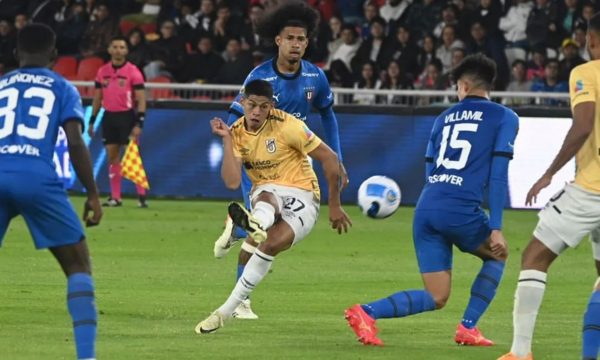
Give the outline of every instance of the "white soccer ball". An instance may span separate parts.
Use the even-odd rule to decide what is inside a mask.
[[[358,205],[364,215],[373,218],[385,218],[391,215],[396,211],[400,204],[401,198],[401,192],[399,187],[395,181],[385,176],[372,176],[364,181],[360,186],[358,192]]]

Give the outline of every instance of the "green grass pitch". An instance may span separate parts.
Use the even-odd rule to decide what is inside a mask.
[[[495,300],[479,325],[485,335],[497,342],[495,348],[461,348],[453,343],[454,330],[467,302],[471,283],[480,266],[480,260],[455,251],[453,292],[446,309],[401,319],[379,320],[380,335],[386,345],[382,348],[364,347],[357,342],[343,318],[343,310],[352,304],[378,299],[401,289],[422,288],[411,239],[412,208],[403,207],[391,218],[376,221],[362,217],[355,206],[345,207],[355,223],[349,234],[339,235],[328,228],[327,209],[323,206],[319,221],[312,233],[296,247],[277,258],[271,272],[253,293],[253,308],[261,319],[254,321],[232,320],[215,334],[199,336],[193,332],[194,326],[224,301],[233,287],[238,247],[226,259],[213,259],[213,241],[220,234],[226,207],[224,202],[152,200],[149,209],[135,209],[135,201],[126,199],[124,207],[107,209],[101,226],[86,230],[92,255],[99,317],[98,359],[477,359],[495,359],[509,349],[512,336],[512,306],[521,253],[538,218],[533,211],[507,211],[505,217],[505,232],[511,251],[507,269]],[[51,255],[45,251],[35,251],[23,220],[12,221],[0,254],[0,359],[74,359],[70,322],[65,305],[65,279]],[[535,334],[534,351],[536,359],[578,359],[580,355],[582,316],[596,276],[589,243],[585,242],[578,248],[567,251],[553,266]],[[83,198],[73,198],[79,212]]]

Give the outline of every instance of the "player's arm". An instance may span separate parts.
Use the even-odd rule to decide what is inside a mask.
[[[526,199],[526,204],[531,204],[537,200],[537,196],[540,191],[551,183],[553,177],[569,160],[575,156],[592,132],[594,127],[595,109],[596,101],[594,76],[583,71],[581,67],[577,67],[571,71],[570,79],[571,99],[573,118],[572,124],[564,140],[560,150],[549,167],[539,180],[534,184],[528,193]]]
[[[132,137],[137,138],[141,133],[142,129],[144,125],[146,109],[146,96],[145,91],[144,80],[142,74],[136,69],[132,78],[132,82],[136,104],[137,104],[137,108],[135,125],[131,132]]]
[[[89,122],[88,131],[88,135],[92,138],[94,135],[94,124],[96,117],[100,110],[102,102],[102,91],[101,84],[96,80],[92,104],[92,113]]]
[[[325,143],[321,142],[316,148],[308,153],[310,157],[320,162],[322,166],[328,185],[328,192],[329,196],[328,200],[329,210],[329,218],[332,228],[337,230],[340,235],[342,232],[347,232],[348,227],[352,225],[351,220],[341,207],[340,193],[341,189],[338,183],[341,175],[341,168],[340,168],[337,154],[328,146]]]
[[[85,206],[83,218],[87,226],[98,225],[102,216],[102,210],[100,204],[98,190],[94,181],[92,165],[90,155],[81,135],[82,131],[81,119],[73,118],[66,121],[63,125],[68,142],[68,146],[70,159],[76,174],[82,184],[86,190],[87,196],[87,200]],[[91,210],[93,215],[88,214]]]
[[[212,132],[222,138],[223,144],[223,160],[221,168],[221,176],[227,188],[234,190],[240,186],[241,180],[241,170],[242,162],[240,157],[235,155],[233,140],[231,131],[221,118],[215,117],[210,121]]]

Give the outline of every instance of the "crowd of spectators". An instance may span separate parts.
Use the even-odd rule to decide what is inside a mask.
[[[496,61],[499,75],[496,84],[497,90],[566,92],[570,69],[590,59],[584,47],[587,20],[599,9],[600,2],[586,0],[305,0],[320,11],[321,19],[317,36],[312,39],[305,58],[316,63],[326,71],[332,86],[377,89],[448,89],[453,83],[449,70],[469,53],[483,53]],[[27,22],[45,22],[57,31],[59,55],[74,56],[81,59],[92,56],[107,58],[107,44],[114,35],[124,34],[130,41],[130,60],[142,70],[147,79],[165,76],[176,82],[240,84],[254,66],[275,54],[273,44],[257,36],[254,31],[256,21],[266,9],[283,0],[10,0],[0,0],[0,73],[16,67],[13,52],[16,32]],[[354,101],[362,103],[403,102],[403,97],[354,96]]]

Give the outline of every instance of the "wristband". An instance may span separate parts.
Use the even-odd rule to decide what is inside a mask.
[[[137,115],[136,122],[135,120],[135,125],[139,127],[139,128],[143,128],[144,123],[145,119],[145,113],[143,112],[138,112]]]

